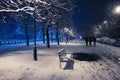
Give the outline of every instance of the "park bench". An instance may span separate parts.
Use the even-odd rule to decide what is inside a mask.
[[[64,48],[62,49],[57,52],[59,57],[60,65],[60,69],[61,67],[62,62],[66,62],[70,60],[74,60],[72,59],[72,55],[71,54],[67,54]]]

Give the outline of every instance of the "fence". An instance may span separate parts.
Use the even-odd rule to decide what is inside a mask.
[[[15,44],[22,43],[26,43],[26,40],[0,40],[0,45],[4,45],[11,44]]]

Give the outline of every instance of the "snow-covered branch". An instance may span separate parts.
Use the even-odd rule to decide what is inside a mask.
[[[8,13],[12,12],[12,13],[16,12],[15,13],[19,12],[23,12],[31,15],[32,17],[34,14],[34,9],[35,11],[35,15],[38,17],[36,17],[37,19],[35,20],[42,22],[45,20],[45,21],[48,20],[50,24],[54,21],[56,23],[59,18],[58,18],[59,16],[64,17],[64,14],[68,13],[72,10],[73,6],[72,8],[72,2],[69,0],[61,0],[63,1],[59,0],[23,0],[25,1],[19,0],[4,0],[0,1],[0,13],[4,12],[8,12]]]

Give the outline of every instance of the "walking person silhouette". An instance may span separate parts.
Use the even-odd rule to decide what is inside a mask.
[[[89,37],[89,46],[92,46],[92,37]]]
[[[96,45],[96,37],[93,37],[93,41],[95,47]]]
[[[88,45],[88,41],[89,41],[88,37],[85,37],[85,42],[87,47]]]

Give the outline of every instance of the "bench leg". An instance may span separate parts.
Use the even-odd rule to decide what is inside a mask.
[[[60,61],[60,69],[62,69],[62,63]]]
[[[61,61],[60,63],[60,70],[61,68]]]

